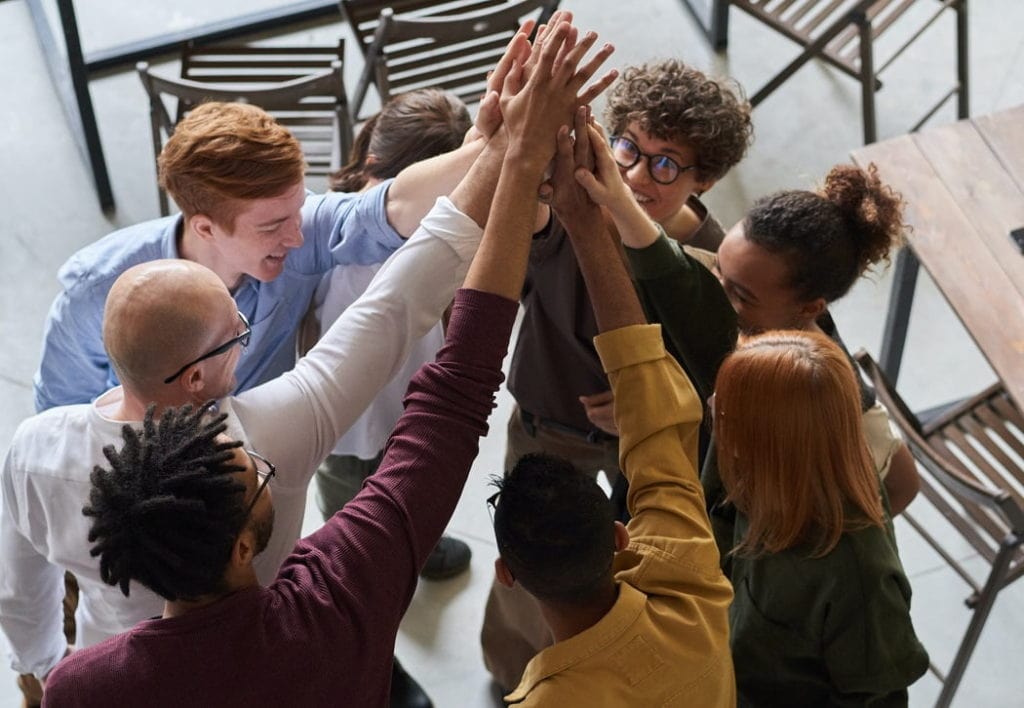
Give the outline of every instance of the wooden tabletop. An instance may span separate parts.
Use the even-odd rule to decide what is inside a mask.
[[[852,153],[853,161],[862,168],[874,162],[882,179],[903,195],[907,203],[908,243],[926,268],[1019,407],[1024,411],[1024,256],[1008,235],[1012,229],[1024,227],[1024,105],[1008,110],[910,134],[861,148]]]

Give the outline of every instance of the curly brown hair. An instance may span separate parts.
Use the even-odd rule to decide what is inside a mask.
[[[659,139],[685,143],[695,150],[697,158],[697,178],[702,181],[718,179],[741,160],[752,140],[751,107],[738,83],[728,78],[712,78],[676,59],[668,59],[627,68],[609,93],[605,116],[605,122],[613,135],[621,133],[629,123],[636,122],[643,131]]]
[[[782,191],[758,200],[744,219],[744,233],[747,239],[785,258],[790,272],[790,285],[804,301],[810,301],[820,297],[831,303],[845,294],[859,276],[874,264],[888,260],[891,250],[902,242],[903,227],[903,199],[879,178],[876,166],[872,162],[866,171],[852,165],[837,165],[829,172],[821,189],[815,192],[800,190]]]
[[[249,104],[210,102],[197,106],[177,126],[158,157],[159,183],[172,197],[186,217],[203,214],[230,229],[244,201],[278,196],[304,179],[305,162],[300,144],[294,136],[261,108]]]

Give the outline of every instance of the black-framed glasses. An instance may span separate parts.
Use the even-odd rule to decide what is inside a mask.
[[[671,184],[682,174],[690,170],[696,169],[697,165],[690,165],[682,166],[669,156],[645,153],[640,150],[636,143],[627,137],[619,136],[611,136],[610,141],[614,160],[622,169],[630,169],[639,162],[641,158],[646,158],[648,171],[652,179],[658,184],[667,185]]]
[[[184,365],[176,372],[164,380],[164,384],[169,384],[179,377],[190,367],[205,360],[219,355],[227,351],[237,344],[244,348],[248,346],[251,336],[252,331],[249,323],[244,314],[239,311],[237,314],[242,323],[244,328],[242,333],[234,337],[210,351]]]
[[[252,459],[257,475],[259,481],[259,485],[253,497],[246,510],[246,518],[251,513],[257,501],[271,480],[276,474],[276,466],[267,459],[255,451],[249,450],[245,450],[246,454]]]

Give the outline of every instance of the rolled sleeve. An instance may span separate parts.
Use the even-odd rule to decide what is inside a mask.
[[[383,262],[404,243],[403,238],[393,229],[388,221],[386,211],[388,191],[393,180],[387,180],[365,192],[357,194],[334,192],[308,196],[302,210],[302,229],[306,243],[289,263],[291,267],[305,273],[325,272],[335,265],[369,265]]]

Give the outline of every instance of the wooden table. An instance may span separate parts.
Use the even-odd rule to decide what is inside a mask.
[[[915,285],[918,260],[924,265],[1018,406],[1024,411],[1024,255],[1010,237],[1010,231],[1024,226],[1024,105],[1011,109],[926,130],[860,148],[851,154],[856,164],[863,168],[874,161],[882,179],[902,194],[907,203],[908,245],[898,256],[880,362],[893,379],[898,372]]]

